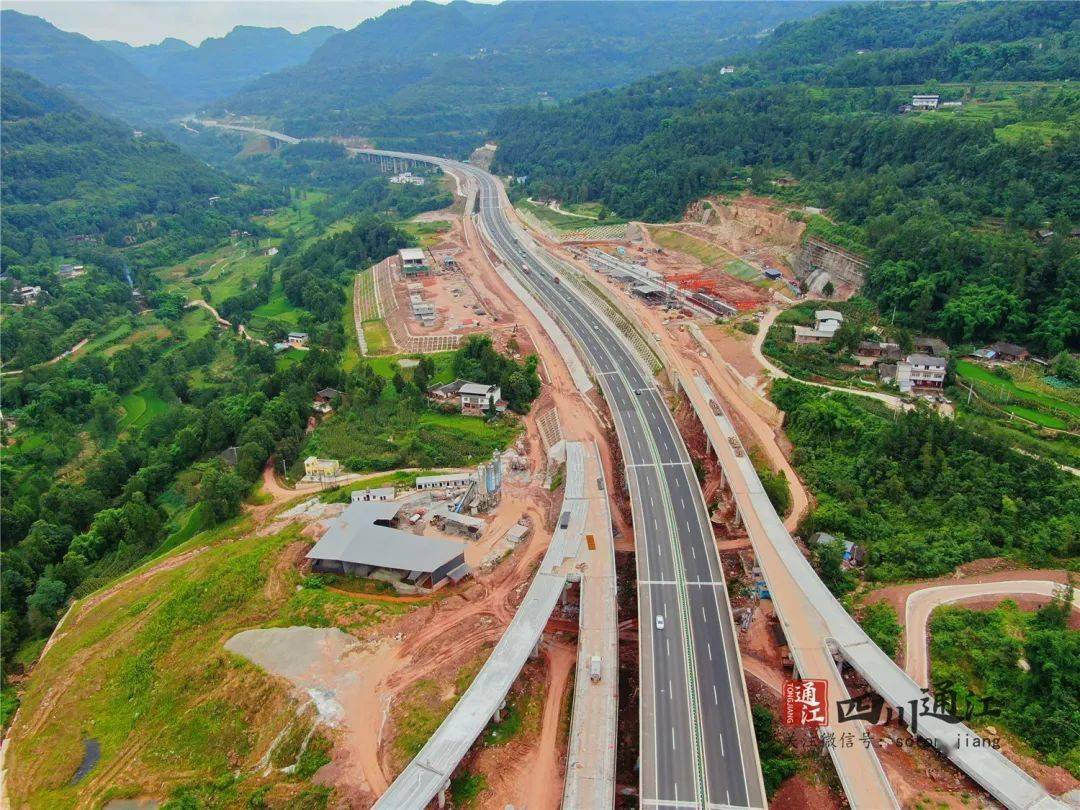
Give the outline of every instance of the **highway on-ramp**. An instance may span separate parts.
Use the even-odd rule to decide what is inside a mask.
[[[478,225],[499,258],[528,285],[553,314],[584,355],[605,396],[617,425],[632,503],[637,553],[641,667],[640,703],[641,721],[640,782],[641,806],[651,808],[724,807],[765,807],[764,790],[736,639],[723,576],[702,494],[687,450],[651,373],[620,332],[561,277],[564,269],[509,220],[504,190],[493,176],[474,167],[451,161],[433,161],[466,178],[476,190]],[[432,161],[418,154],[379,152],[397,157]]]

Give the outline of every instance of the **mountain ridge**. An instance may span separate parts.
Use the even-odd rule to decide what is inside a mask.
[[[369,135],[386,145],[461,152],[476,142],[499,108],[520,103],[546,104],[590,90],[616,86],[662,70],[702,63],[751,49],[765,30],[786,20],[810,16],[834,3],[777,3],[609,2],[540,3],[512,2],[491,5],[458,1],[443,6],[422,0],[387,12],[326,40],[305,63],[262,78],[222,102],[218,109],[272,117],[296,135],[329,133]]]

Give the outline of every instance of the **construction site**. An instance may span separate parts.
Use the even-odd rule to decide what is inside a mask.
[[[521,297],[468,218],[440,211],[453,226],[434,247],[405,250],[373,267],[370,287],[356,286],[357,333],[363,350],[363,320],[383,319],[398,353],[452,350],[466,333],[488,332],[501,350],[537,353],[542,386],[516,443],[471,469],[416,471],[408,486],[350,484],[348,496],[321,498],[282,485],[270,463],[263,475],[265,502],[249,507],[244,541],[284,537],[258,596],[278,613],[242,614],[215,628],[214,671],[232,672],[213,699],[241,702],[258,733],[253,746],[229,768],[267,781],[278,807],[301,804],[290,776],[319,729],[330,739],[315,782],[333,788],[335,807],[425,806],[394,799],[426,780],[436,779],[430,806],[516,808],[639,806],[639,639],[634,536],[623,460],[608,404],[541,320],[541,309]],[[791,506],[783,525],[793,530],[813,502],[789,461],[782,414],[761,392],[766,374],[751,336],[714,321],[747,318],[795,297],[796,266],[820,273],[828,258],[800,260],[802,225],[755,199],[724,203],[705,201],[676,226],[626,228],[634,240],[544,243],[579,272],[595,298],[627,319],[645,350],[665,355],[659,385],[696,374],[715,392],[738,435],[731,448],[784,475],[791,484]],[[702,478],[702,490],[726,578],[750,700],[777,713],[784,680],[793,674],[791,650],[733,495],[687,393],[671,393],[675,421]],[[875,748],[904,806],[985,806],[989,796],[933,751],[902,744],[907,732],[895,724],[873,728]],[[836,773],[813,729],[779,730],[800,768],[769,801],[772,808],[847,807]],[[161,578],[191,562],[208,565],[219,551],[209,546],[168,558],[75,610],[65,634],[104,604],[135,617],[151,603]],[[136,785],[154,767],[135,745],[112,774]],[[615,771],[594,780],[613,795],[590,794],[580,774],[600,772],[610,753]],[[79,803],[96,807],[113,787],[103,779],[88,785]],[[604,728],[582,728],[582,717],[612,717],[617,711],[617,747]],[[67,682],[60,677],[44,711],[64,711]],[[867,687],[845,666],[842,678],[852,695]],[[511,659],[522,664],[509,674],[489,665]],[[224,652],[258,665],[239,667]]]
[[[707,318],[728,318],[763,309],[774,301],[790,301],[801,295],[794,270],[801,246],[802,225],[754,197],[725,202],[703,200],[690,207],[683,221],[663,226],[638,224],[627,231],[628,238],[616,241],[551,242],[569,257],[599,273],[639,299],[671,311]]]
[[[456,349],[464,336],[475,333],[490,333],[498,344],[500,336],[513,329],[513,324],[484,287],[475,280],[475,274],[464,272],[463,266],[475,263],[478,255],[465,238],[459,215],[448,209],[438,213],[439,219],[449,222],[450,227],[431,248],[407,248],[372,267],[371,293],[365,295],[363,289],[364,272],[357,277],[356,310],[359,320],[381,320],[388,330],[395,353],[418,354]]]
[[[650,228],[641,227],[639,241],[573,243],[546,239],[544,232],[532,228],[532,236],[575,269],[650,339],[649,344],[666,357],[668,366],[661,380],[675,372],[707,381],[740,439],[736,452],[786,478],[791,487],[791,506],[782,523],[792,532],[815,502],[790,462],[791,446],[782,428],[784,415],[768,398],[766,389],[772,372],[761,353],[761,343],[775,315],[793,299],[795,279],[811,281],[810,296],[828,280],[835,284],[835,297],[846,297],[861,284],[860,258],[834,246],[803,238],[804,225],[766,201],[742,200],[730,205],[700,204],[691,211],[706,222],[678,229],[761,268],[782,268],[777,284],[769,286],[720,277],[722,261],[704,262],[697,255],[660,246],[649,239]],[[793,654],[744,523],[701,423],[684,394],[679,396],[674,415],[689,451],[704,475],[702,486],[728,586],[745,676],[752,702],[779,712],[784,681],[795,676]],[[908,731],[895,721],[869,728],[873,747],[901,806],[992,806],[993,801],[984,789],[929,746],[912,744]],[[771,808],[848,807],[835,769],[816,735],[804,729],[778,727],[777,735],[799,757],[800,769],[769,802]],[[620,696],[635,695],[638,689],[636,606],[634,602],[634,547],[629,533],[616,538],[620,628]],[[620,703],[618,781],[629,796],[637,777],[638,704],[632,699]],[[1078,786],[1063,768],[1042,766],[1036,758],[1011,749],[1010,757],[1057,795]],[[872,690],[849,664],[833,659],[847,694],[856,695]],[[742,320],[756,309],[760,327],[754,335],[715,320]],[[719,312],[693,295],[699,291],[731,307]],[[814,538],[795,538],[805,557]],[[698,254],[702,251],[694,243],[682,243]]]
[[[563,801],[564,779],[573,765],[594,756],[592,736],[569,726],[569,701],[587,708],[588,698],[611,700],[636,670],[636,650],[628,657],[604,654],[604,667],[613,667],[600,689],[587,678],[573,679],[574,669],[585,672],[578,636],[599,637],[592,625],[615,600],[582,591],[587,580],[614,587],[615,557],[594,539],[610,526],[623,548],[631,537],[617,443],[602,399],[595,390],[582,395],[560,352],[528,307],[514,295],[472,228],[446,211],[454,225],[441,242],[422,253],[428,272],[412,270],[406,275],[399,255],[377,267],[376,284],[386,314],[392,301],[400,316],[385,319],[398,346],[417,346],[417,337],[487,331],[500,349],[519,356],[538,353],[543,390],[523,420],[525,431],[515,445],[474,469],[418,476],[415,489],[394,492],[388,507],[395,529],[419,537],[462,544],[468,576],[430,589],[424,581],[408,582],[411,572],[368,569],[359,581],[385,582],[409,612],[384,625],[346,659],[329,647],[311,671],[363,671],[362,683],[342,702],[344,717],[333,751],[334,784],[351,806],[367,807],[384,794],[423,744],[437,739],[435,724],[417,728],[417,717],[441,718],[456,700],[465,701],[464,689],[505,635],[524,601],[536,566],[555,553],[568,520],[578,523],[577,511],[566,508],[566,488],[580,487],[581,474],[568,470],[568,441],[597,443],[601,465],[587,479],[607,478],[611,515],[601,519],[577,553],[583,562],[562,568],[569,581],[540,629],[539,643],[497,710],[489,731],[462,759],[454,779],[483,780],[481,807],[556,807]],[[313,540],[324,537],[329,522],[351,506],[332,505],[293,513]],[[415,293],[435,307],[435,323],[427,328],[409,313]],[[623,553],[619,571],[633,570],[632,555]],[[379,492],[359,489],[351,497],[379,499]],[[445,324],[469,322],[462,328],[447,333]],[[583,794],[577,806],[592,806],[593,801]],[[323,679],[332,685],[340,675],[326,674]],[[632,616],[619,605],[619,618]]]

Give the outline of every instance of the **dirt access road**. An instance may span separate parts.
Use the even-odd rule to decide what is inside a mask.
[[[770,328],[782,310],[778,307],[773,306],[768,310],[763,318],[759,323],[759,331],[751,343],[752,352],[764,371],[775,378],[788,378],[792,376],[776,366],[767,359],[762,351],[763,342]],[[866,391],[804,380],[800,379],[801,383],[812,386],[876,399],[884,403],[894,410],[909,410],[914,407],[899,397],[880,392]]]
[[[975,607],[992,607],[1004,599],[1018,598],[1024,602],[1024,606],[1032,608],[1046,604],[1068,581],[1068,574],[1063,570],[1007,570],[963,579],[945,578],[908,585],[889,586],[876,591],[871,598],[871,602],[886,601],[891,604],[903,621],[905,640],[903,664],[906,672],[921,686],[928,686],[929,666],[927,626],[933,610],[940,606],[960,602],[976,602]],[[1080,605],[1073,601],[1074,620],[1080,618]]]

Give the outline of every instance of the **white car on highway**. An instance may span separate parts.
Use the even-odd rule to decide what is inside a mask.
[[[665,625],[664,616],[662,615],[656,615],[655,620],[656,629],[663,630]]]

